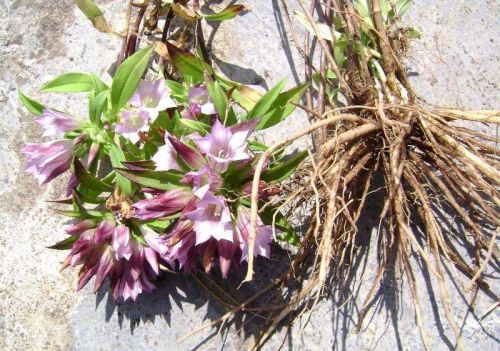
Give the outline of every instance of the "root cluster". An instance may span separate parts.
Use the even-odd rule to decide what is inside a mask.
[[[314,149],[291,184],[288,201],[294,204],[292,210],[307,204],[311,209],[307,227],[298,253],[293,257],[289,273],[277,282],[277,300],[287,302],[282,309],[268,311],[268,323],[256,346],[260,345],[284,318],[294,317],[313,307],[320,297],[328,295],[334,287],[346,290],[352,275],[360,237],[370,235],[357,227],[374,190],[383,192],[383,204],[379,214],[376,242],[378,257],[376,277],[371,285],[361,287],[367,291],[359,316],[358,325],[359,330],[384,276],[389,269],[395,269],[406,279],[414,303],[416,320],[424,347],[430,349],[423,327],[417,282],[411,260],[422,262],[437,280],[443,310],[456,339],[457,347],[461,349],[460,330],[453,316],[445,275],[447,267],[451,267],[451,276],[465,293],[473,289],[470,305],[472,310],[478,289],[493,291],[482,276],[489,263],[498,261],[497,235],[500,229],[500,159],[495,138],[472,129],[457,126],[456,121],[499,124],[499,111],[465,111],[430,107],[416,97],[400,59],[406,30],[397,28],[397,22],[384,24],[378,0],[369,1],[374,27],[371,31],[376,37],[376,50],[382,54],[383,77],[371,68],[359,45],[364,24],[361,16],[349,1],[312,2],[310,6],[299,0],[315,36],[308,33],[303,47],[294,32],[292,36],[306,64],[306,76],[318,75],[320,84],[308,93],[305,107],[312,122],[310,127],[268,150],[261,161],[297,138],[306,135],[312,136]],[[343,23],[342,30],[347,38],[346,56],[351,59],[345,67],[339,67],[332,45],[322,38],[312,10],[321,8],[328,25],[333,26],[333,15]],[[260,174],[257,170],[254,179],[253,205],[254,225],[257,212],[257,187]],[[311,44],[315,40],[319,45],[319,68],[313,64]],[[342,99],[332,99],[325,93],[333,86],[340,89]],[[247,280],[253,277],[253,262],[249,261]],[[335,72],[336,79],[328,79],[327,70]],[[467,283],[460,283],[460,273],[468,278]],[[383,183],[375,190],[377,178]],[[287,287],[291,285],[295,287],[292,294]]]

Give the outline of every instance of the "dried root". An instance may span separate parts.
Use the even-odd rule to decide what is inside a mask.
[[[342,29],[352,45],[345,50],[357,61],[347,65],[345,71],[338,67],[334,52],[322,36],[310,10],[315,2],[309,7],[299,0],[308,21],[320,44],[321,67],[312,67],[309,47],[301,48],[296,35],[292,36],[307,65],[306,76],[319,71],[321,84],[308,98],[304,110],[308,112],[313,123],[309,128],[270,148],[263,157],[269,156],[297,138],[307,134],[313,137],[314,151],[290,186],[301,195],[295,206],[308,205],[310,209],[309,224],[298,254],[291,260],[296,273],[286,278],[294,281],[281,280],[276,284],[284,291],[287,284],[299,287],[281,298],[289,301],[283,309],[270,311],[268,324],[255,346],[260,346],[280,322],[302,310],[312,309],[320,297],[327,294],[334,287],[346,288],[353,271],[352,265],[357,254],[356,242],[360,233],[357,225],[364,210],[376,173],[383,176],[384,205],[379,215],[378,246],[378,271],[373,284],[369,289],[359,316],[358,331],[362,325],[384,275],[393,264],[406,276],[414,303],[416,320],[421,334],[423,346],[429,350],[429,343],[424,332],[415,276],[410,262],[415,253],[437,280],[444,313],[454,333],[458,349],[462,349],[459,327],[453,316],[445,279],[445,267],[450,265],[468,277],[470,281],[461,289],[491,289],[482,275],[491,260],[498,260],[497,236],[500,229],[500,159],[495,138],[454,124],[456,120],[500,124],[500,111],[469,111],[430,108],[419,102],[411,87],[400,58],[401,50],[397,38],[404,33],[393,23],[389,26],[383,21],[378,0],[371,0],[371,14],[377,39],[375,48],[381,53],[384,79],[375,71],[367,69],[369,65],[364,55],[355,52],[353,43],[358,43],[360,29],[364,26],[363,19],[349,1],[330,1],[320,2],[324,17],[331,20],[331,12],[335,13],[345,25]],[[338,101],[322,95],[329,84],[338,86],[348,104],[340,108]],[[255,226],[257,213],[257,187],[264,158],[255,172],[252,202],[253,225]],[[460,242],[468,243],[474,249],[471,256],[459,248]],[[339,77],[334,81],[328,79],[326,73],[329,68]],[[252,280],[253,264],[250,260],[246,280]],[[448,224],[451,218],[457,225]],[[306,38],[306,45],[310,44],[310,38]]]

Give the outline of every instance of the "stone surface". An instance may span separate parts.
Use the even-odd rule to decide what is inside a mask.
[[[61,195],[65,180],[60,179],[45,187],[38,187],[32,177],[22,172],[23,161],[19,151],[25,142],[40,141],[41,134],[31,117],[18,103],[16,87],[53,107],[84,115],[83,96],[41,95],[36,90],[45,80],[67,71],[93,71],[105,77],[119,50],[119,39],[95,32],[70,0],[1,0],[0,7],[0,157],[2,164],[0,171],[0,348],[10,350],[242,350],[244,333],[251,334],[254,327],[243,327],[239,336],[233,330],[208,328],[182,342],[178,340],[206,321],[216,320],[223,312],[189,277],[168,275],[160,282],[158,291],[117,307],[104,291],[95,296],[90,289],[74,293],[75,271],[58,272],[65,254],[44,248],[65,236],[61,227],[65,220],[51,211],[45,201]],[[500,6],[496,0],[467,1],[463,0],[416,1],[406,21],[423,32],[424,42],[413,45],[409,65],[417,91],[431,103],[470,108],[498,108],[499,48],[498,39]],[[372,310],[361,334],[353,332],[364,293],[353,296],[345,302],[329,300],[321,302],[313,312],[308,325],[297,324],[284,344],[284,349],[297,350],[357,349],[362,350],[422,350],[421,343],[407,289],[401,286],[399,295],[387,294]],[[217,66],[229,77],[242,82],[268,88],[287,76],[289,88],[301,80],[303,70],[294,48],[282,37],[284,20],[277,0],[246,0],[252,11],[216,28],[213,36],[208,36]],[[443,315],[435,312],[439,297],[427,298],[427,287],[436,282],[424,271],[418,280],[424,313],[424,325],[433,350],[446,350],[453,347],[452,333]],[[480,323],[469,315],[463,326],[465,348],[497,349],[500,315],[495,310]],[[301,128],[307,123],[304,115],[298,112],[282,126],[276,127],[265,137],[270,143]],[[459,320],[465,317],[464,297],[450,284],[454,314]],[[103,1],[98,1],[107,15],[117,11],[122,14],[126,1]],[[269,341],[267,349],[276,350],[285,336],[283,330]],[[482,294],[478,300],[477,311],[484,311],[494,301]],[[375,267],[368,266],[361,279],[364,285],[373,280]],[[390,292],[391,284],[402,285],[400,280],[392,279],[382,285],[382,291]],[[123,16],[111,20],[113,28],[122,28]],[[364,223],[362,230],[371,231],[374,223]],[[274,269],[280,261],[275,257],[269,266]],[[378,205],[374,197],[372,206],[375,211]],[[263,282],[269,277],[262,273]]]

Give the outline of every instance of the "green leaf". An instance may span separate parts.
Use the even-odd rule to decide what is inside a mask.
[[[197,120],[193,120],[182,118],[181,117],[180,122],[183,124],[194,131],[198,132],[203,136],[209,133],[211,128],[210,126]]]
[[[114,77],[111,89],[111,101],[113,114],[117,113],[128,101],[135,91],[148,65],[150,57],[154,49],[154,46],[149,46],[137,52],[123,62],[119,67]]]
[[[75,3],[89,20],[90,20],[95,28],[100,31],[106,33],[111,31],[108,26],[105,18],[102,12],[95,4],[92,0],[74,0]]]
[[[89,118],[92,123],[98,126],[102,126],[101,120],[100,118],[107,105],[108,91],[103,91],[94,97],[91,97],[89,103]]]
[[[210,81],[207,85],[208,92],[210,96],[221,119],[224,120],[226,115],[226,110],[228,101],[225,93],[220,85],[220,83],[216,81]]]
[[[66,250],[71,249],[73,245],[79,237],[79,235],[72,235],[67,238],[51,246],[46,247],[50,249],[62,250]]]
[[[276,209],[269,207],[259,214],[264,224],[273,225],[282,232],[278,237],[278,239],[286,242],[292,245],[296,246],[300,244],[300,239],[298,235],[295,231],[292,226],[280,212]]]
[[[122,176],[135,183],[147,187],[149,187],[161,190],[170,190],[174,188],[178,188],[182,186],[180,182],[183,177],[183,174],[175,172],[167,171],[136,170],[125,169],[122,168],[114,170]]]
[[[109,149],[109,154],[111,161],[113,167],[115,168],[122,167],[122,162],[126,160],[125,156],[120,148],[116,144],[112,144]],[[128,179],[117,173],[116,178],[117,185],[124,195],[132,195],[132,183]],[[116,173],[116,168],[115,171]]]
[[[251,151],[258,152],[262,152],[267,150],[268,148],[268,146],[262,143],[255,141],[249,141],[248,143],[248,147]]]
[[[197,83],[203,81],[203,74],[204,70],[200,60],[192,54],[177,47],[171,43],[167,42],[167,46],[169,54],[173,64],[177,71],[183,74],[191,76],[193,79],[193,83]]]
[[[188,93],[185,87],[180,83],[176,81],[170,80],[165,80],[166,84],[168,88],[169,88],[171,92],[171,96],[178,100],[183,101],[187,100]]]
[[[380,2],[380,4],[381,12],[384,23],[388,23],[387,22],[391,8],[389,1],[390,0],[379,0]]]
[[[18,94],[19,98],[23,104],[28,110],[28,111],[37,116],[41,115],[42,114],[45,107],[36,101],[23,94],[22,90],[18,90]]]
[[[413,0],[400,0],[398,1],[397,1],[395,6],[396,12],[396,14],[400,17],[404,15],[412,4]]]
[[[145,223],[146,226],[158,232],[164,232],[171,224],[172,222],[173,221],[161,219],[163,220],[153,220],[155,221]]]
[[[281,93],[271,106],[270,111],[262,117],[255,130],[259,130],[268,128],[277,124],[282,121],[293,112],[296,108],[295,104],[299,102],[302,96],[309,86],[309,83],[304,83],[285,92]]]
[[[217,80],[221,85],[224,88],[228,91],[232,90],[231,98],[247,111],[250,111],[255,105],[262,97],[262,94],[255,89],[251,87],[244,85],[240,84],[229,79],[223,77],[219,75],[215,75]]]
[[[91,210],[87,210],[80,208],[76,210],[64,210],[56,209],[52,208],[53,211],[62,215],[72,218],[87,219],[92,218],[109,219],[113,219],[113,213]]]
[[[406,32],[406,36],[407,34],[408,38],[415,39],[420,39],[422,38],[422,34],[418,31],[415,29],[410,29],[410,30]]]
[[[274,166],[262,174],[262,180],[268,182],[279,182],[289,177],[295,170],[298,166],[308,155],[307,150],[301,151],[303,152],[298,153],[289,159],[287,161]]]
[[[95,73],[90,73],[89,75],[92,80],[92,84],[93,82],[94,89],[93,89],[96,95],[104,91],[106,91],[110,89]]]
[[[364,23],[371,29],[375,29],[373,20],[372,20],[370,8],[368,4],[367,0],[354,0],[354,7],[359,16],[362,18]]]
[[[88,74],[80,73],[67,73],[60,76],[45,84],[40,90],[42,92],[60,92],[64,93],[69,92],[88,92],[93,90],[94,86],[92,78]]]
[[[217,21],[223,21],[231,19],[237,16],[238,14],[246,9],[244,5],[241,5],[233,4],[226,7],[226,8],[221,11],[217,13],[208,15],[202,14],[202,17],[206,19],[206,20]]]
[[[246,115],[246,120],[252,119],[256,117],[262,117],[265,113],[269,111],[271,107],[278,97],[281,91],[285,84],[285,80],[281,80],[276,86],[271,89],[258,101],[250,112]]]
[[[110,192],[113,190],[112,186],[106,184],[102,182],[89,172],[87,170],[75,156],[73,166],[76,178],[86,187],[91,190],[99,191],[104,192]]]

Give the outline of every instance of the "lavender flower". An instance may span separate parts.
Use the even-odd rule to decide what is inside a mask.
[[[176,152],[169,140],[167,134],[165,137],[165,145],[161,146],[155,154],[151,159],[156,164],[156,170],[160,171],[177,170],[181,170],[177,162]]]
[[[129,260],[132,254],[132,250],[130,244],[130,232],[128,227],[121,225],[116,227],[113,233],[112,238],[112,247],[115,253],[115,256],[117,260],[124,258],[127,260]]]
[[[254,120],[236,125],[228,128],[223,126],[217,119],[212,128],[211,133],[203,137],[194,138],[196,143],[202,152],[206,154],[210,160],[210,164],[214,170],[221,173],[227,170],[228,166],[231,162],[238,161],[247,160],[251,158],[250,154],[248,153],[246,140],[259,120]]]
[[[223,180],[221,176],[217,173],[212,170],[208,165],[206,165],[199,170],[186,173],[183,179],[183,182],[192,186],[193,192],[197,192],[200,197],[203,197],[204,193],[198,191],[203,188],[207,191],[209,190],[215,193],[220,190],[223,184]]]
[[[165,217],[180,211],[187,206],[187,205],[193,198],[192,192],[182,189],[172,189],[150,199],[145,199],[137,202],[132,206],[134,210],[133,217],[142,220],[150,220]]]
[[[122,225],[115,227],[110,221],[102,221],[95,230],[90,230],[83,232],[73,246],[62,267],[82,265],[76,290],[82,289],[92,277],[96,276],[94,290],[99,290],[106,278],[109,278],[115,300],[132,298],[134,301],[142,291],[149,292],[155,288],[153,281],[159,273],[159,269],[156,252],[151,248],[143,246],[130,237],[129,228]]]
[[[129,101],[130,104],[146,114],[151,122],[157,118],[159,112],[166,110],[168,108],[176,107],[176,103],[171,98],[166,86],[164,78],[153,81],[141,80],[137,89]]]
[[[110,279],[110,284],[113,290],[113,296],[116,301],[121,298],[125,301],[130,298],[135,301],[138,295],[144,292],[150,292],[156,288],[154,281],[159,273],[159,267],[156,253],[150,248],[142,245],[134,241],[130,241],[130,246],[132,253],[129,260],[122,260],[116,261],[109,275]]]
[[[115,132],[122,135],[133,143],[138,142],[140,138],[139,136],[139,132],[147,132],[149,129],[150,114],[146,111],[138,110],[126,110],[121,113],[121,118],[119,123],[115,127]]]
[[[39,144],[28,144],[20,151],[27,156],[27,166],[26,171],[33,174],[38,181],[39,185],[44,184],[52,180],[69,169],[70,167],[73,156],[74,141],[70,140],[58,140]]]
[[[188,109],[183,113],[183,117],[189,119],[196,119],[200,114],[209,115],[216,114],[217,112],[213,103],[208,93],[208,91],[205,85],[197,85],[190,88],[188,95]]]
[[[44,132],[43,136],[53,136],[62,133],[74,130],[82,126],[83,122],[67,114],[61,112],[55,111],[49,108],[45,108],[42,114],[34,120],[38,123],[44,128]]]
[[[195,194],[201,199],[194,210],[185,214],[185,217],[193,221],[193,228],[196,234],[196,243],[197,245],[205,242],[212,237],[218,240],[224,239],[233,242],[233,232],[230,213],[229,209],[224,199],[216,196],[205,188],[200,188]],[[208,187],[209,185],[204,186]]]
[[[241,260],[247,260],[248,256],[248,244],[250,237],[251,215],[250,211],[247,207],[239,206],[237,212],[237,218],[236,223],[237,231],[240,235],[240,246],[242,253]],[[257,217],[257,223],[254,252],[254,256],[260,255],[269,258],[270,256],[270,244],[272,240],[272,236],[273,232],[272,227],[268,225],[264,225],[260,217]]]

